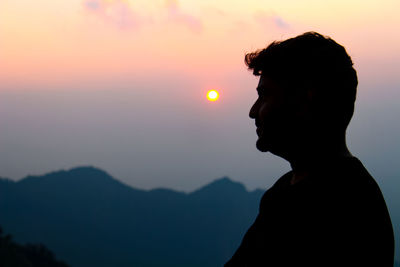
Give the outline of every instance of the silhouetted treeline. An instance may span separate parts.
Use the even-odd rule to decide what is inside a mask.
[[[54,254],[42,244],[31,244],[21,245],[12,240],[12,235],[4,235],[1,226],[0,228],[0,266],[3,267],[68,267],[68,265],[61,261],[56,260]]]

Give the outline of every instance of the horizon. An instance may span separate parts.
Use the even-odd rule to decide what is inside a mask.
[[[149,191],[161,189],[164,189],[180,193],[190,194],[202,188],[212,184],[218,181],[227,180],[232,183],[242,185],[247,192],[251,193],[255,191],[259,191],[260,190],[265,191],[265,188],[255,188],[250,190],[244,183],[240,181],[234,180],[228,176],[223,176],[212,179],[204,184],[196,188],[190,189],[188,191],[178,190],[173,188],[165,187],[156,187],[148,189],[139,188],[129,184],[125,183],[116,177],[111,175],[105,170],[96,166],[92,166],[88,165],[86,166],[82,165],[67,169],[62,169],[50,171],[40,174],[29,174],[19,179],[15,180],[5,177],[0,175],[0,179],[4,179],[13,182],[18,183],[26,179],[31,178],[39,178],[44,176],[57,174],[61,172],[67,172],[74,171],[78,169],[94,169],[103,172],[107,175],[112,179],[128,187],[143,191]]]

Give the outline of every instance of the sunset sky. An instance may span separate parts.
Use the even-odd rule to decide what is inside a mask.
[[[245,53],[264,47],[274,40],[281,40],[312,30],[330,36],[345,47],[355,63],[359,81],[355,115],[348,130],[348,145],[353,154],[359,157],[380,185],[388,203],[396,233],[400,233],[399,165],[400,161],[399,93],[400,81],[400,0],[287,0],[275,1],[253,0],[244,1],[212,0],[193,1],[163,0],[69,0],[62,1],[0,0],[0,176],[18,180],[29,174],[39,175],[53,171],[87,165],[98,167],[125,183],[143,189],[162,187],[191,191],[224,175],[245,184],[249,189],[270,187],[290,167],[286,162],[272,155],[258,152],[255,147],[256,136],[254,122],[248,118],[248,112],[256,97],[257,78],[247,71],[243,61]],[[220,98],[214,102],[207,101],[206,92],[213,89],[219,90]]]
[[[147,189],[161,186],[188,191],[225,175],[242,182],[250,189],[268,187],[289,168],[287,163],[271,155],[258,152],[255,147],[256,136],[254,122],[247,117],[249,109],[255,99],[257,79],[246,70],[243,59],[245,53],[264,47],[272,41],[284,39],[312,30],[330,36],[345,47],[354,61],[359,77],[359,88],[355,116],[348,132],[350,150],[362,160],[384,189],[390,191],[397,175],[396,168],[400,162],[398,114],[400,55],[400,0],[345,0],[326,1],[296,0],[268,1],[259,0],[239,1],[199,1],[155,0],[151,1],[85,0],[52,1],[0,0],[0,176],[17,180],[29,174],[37,174],[84,165],[92,165],[103,169],[121,181],[136,187]],[[208,103],[205,92],[214,88],[221,93],[218,101]]]

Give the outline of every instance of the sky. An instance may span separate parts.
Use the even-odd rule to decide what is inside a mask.
[[[396,0],[285,0],[277,1],[255,0],[242,1],[144,0],[76,0],[60,1],[0,0],[0,176],[17,180],[29,175],[40,175],[53,171],[88,165],[101,168],[120,181],[137,188],[146,189],[165,187],[188,192],[223,176],[242,182],[248,189],[267,188],[290,168],[286,162],[272,155],[258,152],[255,147],[256,136],[254,122],[247,115],[257,96],[255,89],[258,81],[246,68],[243,62],[244,54],[264,47],[274,40],[283,40],[311,30],[330,36],[345,47],[352,58],[358,74],[359,82],[355,114],[348,130],[348,145],[353,154],[359,157],[381,187],[390,210],[396,232],[399,233],[400,211],[398,168],[400,161],[399,93],[400,77],[400,18],[398,14],[400,1]],[[220,94],[219,101],[207,102],[206,91],[216,89]]]
[[[360,158],[388,196],[399,191],[400,183],[397,178],[400,154],[398,116],[400,108],[396,100],[399,96],[400,40],[398,9],[400,4],[399,0],[337,0],[333,1],[295,0],[270,1],[260,0],[239,1],[117,0],[78,0],[60,1],[0,0],[0,176],[18,180],[28,175],[40,175],[51,171],[89,165],[101,168],[125,183],[141,189],[165,187],[186,191],[191,191],[219,177],[228,176],[245,184],[248,189],[267,188],[290,167],[286,162],[269,154],[258,152],[255,147],[256,136],[254,123],[247,115],[256,95],[257,78],[247,71],[243,61],[245,53],[264,47],[274,40],[283,40],[311,30],[330,36],[344,46],[354,61],[359,80],[355,115],[348,130],[348,145],[353,154]],[[216,88],[220,93],[220,100],[213,102],[206,101],[206,91]],[[400,204],[392,204],[391,209],[398,208]]]

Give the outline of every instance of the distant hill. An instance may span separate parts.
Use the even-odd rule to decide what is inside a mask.
[[[102,170],[92,167],[80,167],[65,171],[59,171],[40,176],[29,176],[17,182],[0,178],[0,225],[20,242],[43,243],[54,252],[57,257],[65,260],[71,267],[110,266],[133,266],[138,267],[163,266],[221,266],[233,253],[239,244],[242,236],[255,218],[263,191],[259,190],[248,192],[243,185],[226,178],[219,179],[189,194],[166,189],[157,189],[148,191],[135,189],[116,180]]]
[[[56,260],[53,253],[49,250],[42,244],[28,244],[22,245],[17,243],[13,241],[11,235],[3,235],[2,229],[0,227],[0,266],[5,267],[68,267],[68,265],[61,261]]]

